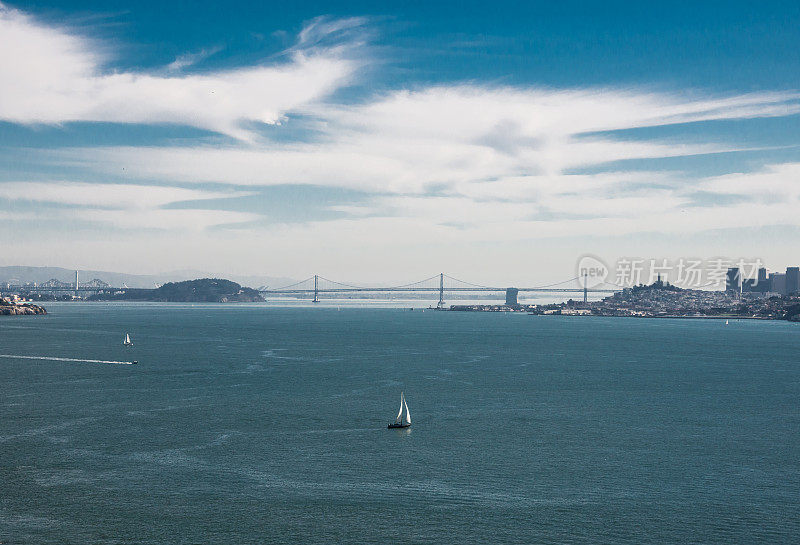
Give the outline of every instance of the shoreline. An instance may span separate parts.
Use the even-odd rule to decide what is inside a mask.
[[[783,318],[760,317],[754,316],[691,316],[670,315],[666,316],[649,316],[652,318],[664,318],[687,319],[699,319],[722,320],[722,319],[729,320],[750,320],[773,321],[790,321]]]
[[[12,302],[8,302],[4,301],[0,306],[0,316],[20,316],[43,315],[47,314],[46,308],[30,303],[26,303],[20,304]]]

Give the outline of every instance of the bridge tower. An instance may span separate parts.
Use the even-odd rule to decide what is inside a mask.
[[[505,305],[514,308],[519,307],[518,298],[519,289],[511,287],[506,289],[506,294]]]
[[[318,296],[318,275],[314,274],[314,296],[313,303],[318,303],[320,302]]]
[[[445,303],[444,298],[444,288],[443,273],[440,273],[439,299],[438,303],[437,304],[437,309],[441,309],[444,308]]]
[[[584,284],[583,297],[583,301],[585,305],[588,303],[588,273],[584,271]]]

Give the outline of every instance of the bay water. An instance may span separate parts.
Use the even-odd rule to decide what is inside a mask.
[[[534,316],[522,314],[439,312],[392,308],[278,307],[270,305],[98,304],[50,303],[47,316],[0,318],[0,541],[5,544],[390,543],[797,543],[800,529],[800,324],[773,322]],[[414,424],[407,430],[387,430],[397,411],[404,391]],[[132,349],[121,346],[126,331],[133,339]],[[23,359],[14,356],[61,358],[78,361]],[[137,365],[98,363],[137,360]]]

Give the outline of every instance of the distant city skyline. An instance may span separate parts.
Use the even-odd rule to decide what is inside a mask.
[[[49,1],[0,5],[0,263],[156,274],[187,268],[233,276],[304,278],[314,272],[349,281],[403,281],[441,270],[479,282],[503,280],[511,285],[564,279],[582,255],[591,254],[611,263],[628,255],[645,259],[726,258],[760,260],[775,272],[800,263],[800,55],[800,6],[795,2],[701,4],[688,2],[595,4],[586,2],[485,4],[407,3],[392,6],[360,2],[182,4]]]

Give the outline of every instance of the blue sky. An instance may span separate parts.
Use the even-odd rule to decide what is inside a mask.
[[[475,281],[532,283],[569,277],[579,256],[590,252],[612,262],[620,257],[666,258],[723,256],[761,258],[773,269],[800,262],[800,4],[736,2],[497,2],[368,2],[237,2],[7,2],[0,7],[0,210],[4,264],[52,265],[146,273],[189,268],[218,273],[305,277],[317,271],[331,278],[368,281],[378,277],[402,281],[443,271]]]

